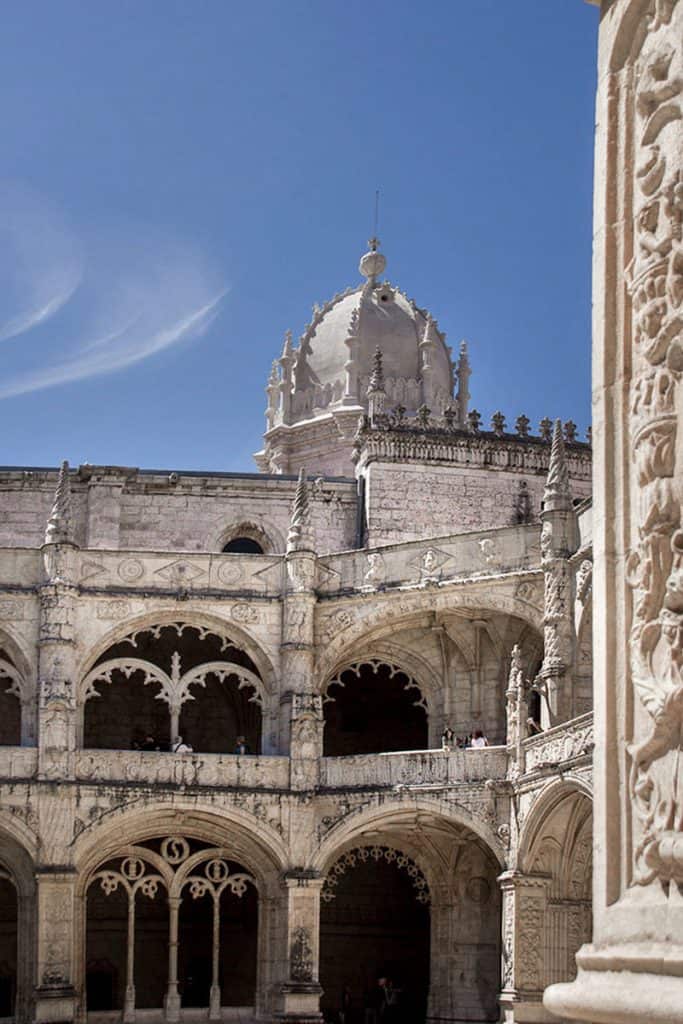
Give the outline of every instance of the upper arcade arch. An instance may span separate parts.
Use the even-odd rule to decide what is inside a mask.
[[[367,754],[397,750],[424,749],[428,744],[428,706],[420,684],[401,667],[377,658],[365,658],[345,665],[326,684],[323,708],[325,720],[323,743],[324,754],[328,756]]]
[[[351,657],[353,652],[367,647],[373,643],[415,624],[422,616],[431,626],[435,624],[435,615],[438,619],[451,614],[471,620],[501,613],[518,618],[541,634],[543,629],[543,610],[516,595],[490,588],[484,591],[454,587],[440,589],[425,588],[414,594],[383,594],[381,600],[367,613],[364,606],[357,610],[353,602],[346,602],[330,612],[328,622],[322,624],[322,634],[325,641],[316,668],[319,681],[327,679],[339,664]]]
[[[146,625],[140,624],[119,638],[106,650],[80,682],[78,692],[82,713],[82,743],[87,747],[158,749],[175,749],[179,736],[194,749],[208,753],[228,753],[234,749],[238,736],[245,736],[249,750],[256,753],[260,749],[263,712],[271,713],[270,694],[253,661],[230,630],[175,619]]]
[[[131,637],[135,638],[140,634],[168,626],[194,628],[204,633],[213,635],[245,652],[253,663],[267,693],[272,693],[275,686],[276,674],[273,661],[260,642],[243,625],[211,614],[200,608],[194,608],[189,604],[183,607],[182,612],[157,609],[119,623],[98,638],[97,642],[85,652],[79,663],[77,674],[82,681],[109,649]]]

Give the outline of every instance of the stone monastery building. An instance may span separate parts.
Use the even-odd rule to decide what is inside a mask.
[[[346,986],[362,1021],[365,999],[383,973],[401,982],[411,1019],[498,1020],[499,1001],[538,1012],[545,983],[574,977],[573,956],[590,933],[591,828],[590,445],[577,439],[573,425],[542,421],[538,437],[522,415],[511,430],[498,412],[488,428],[468,402],[469,361],[463,342],[456,363],[432,316],[383,278],[385,260],[374,238],[360,262],[361,283],[317,310],[295,347],[289,334],[268,382],[267,428],[256,475],[155,472],[92,465],[2,472],[2,717],[2,926],[0,952],[2,1016],[56,1020],[89,1019],[310,1019],[337,1012]],[[480,729],[490,740],[486,749],[460,749],[455,740]],[[178,735],[193,749],[174,752]],[[242,736],[250,753],[233,753]]]
[[[402,990],[403,1023],[557,1020],[642,1024],[683,1022],[681,775],[683,563],[680,416],[682,274],[681,125],[683,3],[676,0],[603,0],[600,31],[594,301],[596,463],[591,506],[592,449],[573,424],[494,415],[489,426],[470,405],[468,352],[463,344],[455,359],[433,317],[384,278],[385,259],[375,238],[360,262],[361,283],[317,309],[296,344],[289,333],[267,383],[266,431],[255,474],[179,472],[92,465],[0,470],[0,1019],[57,1022],[336,1021],[346,1005],[346,1024],[380,1024],[366,1012],[384,976]],[[482,731],[490,745],[462,748],[456,739]],[[598,814],[593,917],[593,790]],[[593,780],[593,691],[596,696],[596,776]]]

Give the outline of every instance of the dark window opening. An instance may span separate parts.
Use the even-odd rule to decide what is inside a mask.
[[[355,668],[344,670],[337,681],[330,683],[328,695],[331,699],[325,702],[324,756],[341,756],[407,750],[427,749],[428,743],[428,727],[426,710],[422,703],[419,689],[405,673],[383,664],[365,663]]]
[[[226,543],[223,549],[223,553],[252,554],[263,554],[264,550],[261,544],[257,541],[248,537],[236,537]]]

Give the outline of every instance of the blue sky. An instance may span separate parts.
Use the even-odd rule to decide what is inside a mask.
[[[473,403],[487,419],[499,407],[512,423],[518,414],[573,418],[584,431],[590,420],[590,288],[592,168],[597,10],[579,0],[374,0],[185,0],[13,2],[4,6],[0,94],[3,152],[0,168],[0,463],[49,466],[61,461],[182,469],[255,470],[250,454],[261,446],[266,377],[288,327],[298,336],[316,303],[360,279],[356,267],[371,232],[375,188],[381,188],[380,233],[389,278],[431,311],[455,348],[463,337],[470,342]]]

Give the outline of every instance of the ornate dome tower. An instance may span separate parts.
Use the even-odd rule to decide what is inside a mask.
[[[264,449],[255,456],[259,468],[266,473],[295,473],[303,464],[312,472],[348,476],[353,475],[351,450],[358,419],[368,408],[368,390],[376,349],[382,354],[387,409],[401,405],[409,417],[424,405],[439,414],[453,401],[454,369],[445,336],[427,311],[420,308],[399,289],[381,278],[387,262],[375,237],[358,265],[364,282],[335,296],[321,308],[314,307],[312,320],[305,328],[295,349],[288,330],[280,359],[274,362],[266,390],[268,401]],[[466,394],[462,403],[458,401],[457,416],[465,424]]]

